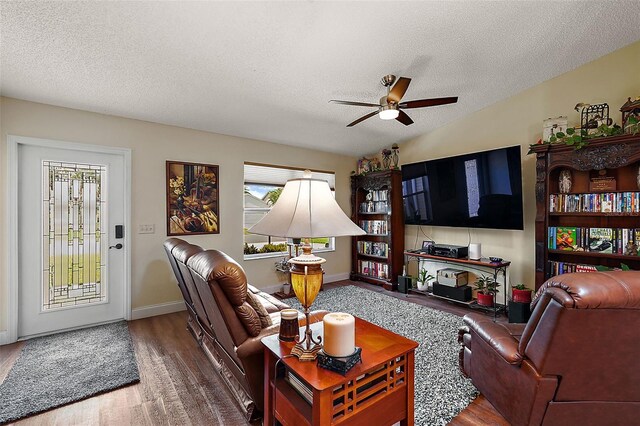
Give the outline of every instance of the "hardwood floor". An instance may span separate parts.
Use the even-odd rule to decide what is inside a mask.
[[[129,327],[135,350],[141,379],[139,383],[109,392],[18,421],[19,425],[199,425],[248,425],[220,378],[212,370],[204,354],[186,328],[186,311],[129,322]],[[449,424],[454,425],[509,425],[483,396],[479,396]],[[326,288],[351,284],[377,291],[405,300],[463,316],[468,311],[462,307],[440,300],[417,295],[411,296],[388,292],[377,286],[358,282],[343,281],[338,283],[326,284]],[[24,343],[20,342],[0,347],[0,382],[4,378],[17,358]]]

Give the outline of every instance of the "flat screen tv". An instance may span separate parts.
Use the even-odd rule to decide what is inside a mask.
[[[522,182],[520,145],[481,152],[402,165],[402,184],[405,224],[416,225],[503,229],[523,230]]]

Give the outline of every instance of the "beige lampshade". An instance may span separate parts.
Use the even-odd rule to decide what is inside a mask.
[[[251,233],[272,236],[294,238],[307,238],[364,235],[365,231],[352,222],[346,215],[334,199],[327,181],[306,177],[288,180],[279,198],[267,215],[247,231]]]
[[[305,337],[294,345],[291,353],[303,361],[314,361],[321,346],[321,339],[315,340],[310,329],[309,310],[322,286],[323,280],[322,265],[326,260],[311,254],[310,238],[364,235],[365,231],[352,222],[345,214],[334,199],[327,181],[312,179],[309,171],[305,171],[304,177],[288,180],[277,201],[269,212],[256,224],[249,229],[250,233],[289,238],[305,238],[305,243],[302,247],[304,253],[289,260],[292,286],[296,296],[304,308],[306,320]]]

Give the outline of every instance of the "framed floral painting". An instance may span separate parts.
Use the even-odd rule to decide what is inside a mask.
[[[220,234],[219,211],[219,167],[215,165],[170,161],[166,161],[166,193],[167,215],[167,236],[181,235],[212,234]]]

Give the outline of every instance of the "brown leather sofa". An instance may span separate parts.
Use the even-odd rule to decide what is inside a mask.
[[[170,238],[164,242],[164,246],[188,311],[188,327],[217,371],[223,379],[249,419],[260,418],[263,408],[263,395],[264,353],[261,338],[279,332],[280,311],[290,306],[248,284],[246,276],[241,266],[223,252],[216,250],[206,250],[177,238]],[[315,322],[321,320],[324,312],[319,311],[311,314]],[[300,315],[300,324],[304,325],[304,317]]]
[[[640,272],[592,272],[560,275],[549,280],[538,290],[532,304],[532,316],[526,325],[499,324],[484,315],[470,314],[464,317],[465,326],[460,329],[459,340],[462,346],[460,357],[460,367],[487,399],[512,425],[622,425],[639,424],[640,413]]]

